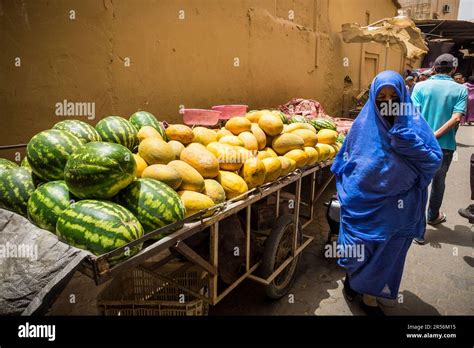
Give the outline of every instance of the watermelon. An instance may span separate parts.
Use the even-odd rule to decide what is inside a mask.
[[[160,134],[164,140],[167,140],[165,131],[164,127],[162,123],[158,121],[154,115],[146,111],[138,111],[130,116],[129,121],[139,130],[144,126],[150,126],[156,129]]]
[[[35,190],[31,195],[28,201],[27,207],[28,209],[28,219],[41,228],[55,233],[56,229],[56,223],[60,214],[71,205],[76,199],[70,193],[65,182],[61,180],[46,183]]]
[[[11,161],[6,159],[0,158],[0,175],[3,175],[3,172],[5,172],[9,169],[18,167],[19,166],[15,163]]]
[[[27,154],[28,162],[32,170],[38,177],[44,181],[61,180],[64,178],[64,168],[69,157],[72,153],[82,147],[82,141],[71,133],[61,130],[52,129],[41,132],[35,135],[28,144],[27,149]]]
[[[336,142],[341,144],[343,143],[345,139],[345,135],[344,135],[340,133],[337,138],[336,141]]]
[[[95,128],[101,137],[103,142],[107,142],[116,143],[124,146],[131,150],[138,144],[137,132],[138,132],[137,128],[131,123],[127,120],[121,117],[117,116],[109,116],[99,121],[96,125]]]
[[[72,155],[67,162],[64,173],[65,182],[72,193],[79,198],[84,199],[88,198],[105,199],[111,198],[128,185],[134,180],[137,166],[133,155],[127,148],[119,144],[100,142],[91,142],[86,144]]]
[[[90,200],[84,200],[72,204],[65,210],[59,216],[56,227],[56,233],[60,239],[75,247],[87,250],[96,255],[101,255],[111,251],[143,236],[143,228],[137,218],[127,209],[117,204],[108,201]],[[120,259],[126,256],[130,256],[142,249],[140,244],[130,250],[128,255],[119,255],[111,259],[111,261]]]
[[[308,123],[308,120],[303,116],[292,116],[288,121],[289,124],[294,123]]]
[[[0,207],[17,213],[26,217],[27,215],[27,203],[30,196],[35,189],[31,174],[26,168],[18,167],[11,168],[3,172],[0,176]]]
[[[64,120],[57,123],[52,127],[55,129],[66,131],[76,136],[83,141],[83,143],[91,142],[96,141],[101,141],[101,137],[94,127],[82,121],[76,120]]]
[[[28,170],[31,174],[35,187],[37,187],[42,184],[44,183],[32,170],[32,169],[28,161],[27,157],[24,157],[20,164],[20,166]]]
[[[310,121],[311,125],[318,131],[322,129],[328,129],[336,131],[337,129],[336,124],[330,120],[322,118],[315,118]]]
[[[185,208],[179,195],[169,186],[159,181],[149,178],[138,179],[121,191],[117,196],[117,202],[128,209],[138,218],[144,229],[145,233],[147,233],[183,219],[185,216]]]

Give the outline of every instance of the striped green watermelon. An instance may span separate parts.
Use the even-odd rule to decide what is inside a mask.
[[[16,163],[6,159],[0,158],[0,175],[3,175],[3,172],[7,171],[9,169],[18,167],[18,165]]]
[[[160,134],[164,140],[167,140],[165,130],[161,122],[158,121],[154,115],[146,111],[138,111],[130,116],[129,121],[139,130],[144,126],[150,126],[156,129]]]
[[[60,239],[73,246],[90,251],[96,255],[101,255],[111,251],[143,236],[143,228],[137,218],[127,209],[115,203],[107,201],[88,200],[85,200],[72,204],[59,216],[56,227],[56,233]],[[131,249],[127,255],[119,255],[110,260],[112,261],[120,259],[126,256],[130,256],[137,252],[141,249],[141,244]]]
[[[172,188],[165,184],[156,180],[147,178],[138,179],[121,191],[117,196],[117,202],[128,209],[138,218],[144,229],[145,233],[153,231],[157,229],[178,221],[184,219],[185,215],[185,209],[180,197]]]
[[[27,203],[30,196],[35,189],[31,175],[27,169],[20,167],[14,167],[16,168],[11,168],[3,172],[0,176],[0,207],[17,213],[26,217],[27,215]]]
[[[119,191],[127,186],[134,180],[136,172],[136,163],[133,154],[125,147],[119,144],[100,142],[92,142],[86,144],[72,155],[67,162],[64,172],[65,181],[70,191],[76,196],[83,199],[89,198],[102,199],[107,199],[116,195]]]
[[[310,120],[311,125],[318,131],[322,129],[338,130],[337,129],[336,124],[330,120],[322,118],[317,118]]]
[[[81,139],[84,143],[96,141],[101,141],[101,137],[94,127],[82,121],[76,120],[64,120],[57,123],[53,126],[53,129],[57,129],[66,131],[76,136]]]
[[[28,218],[39,227],[52,232],[55,233],[56,229],[56,223],[60,214],[71,205],[76,199],[70,193],[65,182],[61,180],[46,183],[37,188],[31,195],[28,201],[27,207],[28,209]]]
[[[68,159],[71,154],[83,146],[82,141],[71,133],[61,130],[52,129],[41,132],[35,135],[28,144],[27,151],[28,162],[33,172],[41,179],[45,181],[60,180],[64,179],[64,168]]]
[[[96,125],[95,128],[101,137],[103,142],[108,142],[120,144],[126,147],[130,150],[133,150],[138,143],[137,133],[138,131],[136,127],[131,123],[127,120],[121,117],[117,116],[109,116],[99,121]]]
[[[37,187],[42,184],[44,183],[32,170],[32,169],[28,161],[27,157],[24,157],[20,164],[20,166],[28,170],[31,174],[35,187]]]
[[[300,116],[299,115],[291,117],[288,121],[289,124],[294,123],[308,123],[308,121],[304,116]]]
[[[337,136],[336,142],[341,144],[343,143],[345,139],[345,135],[344,135],[341,133],[339,133],[338,138]]]

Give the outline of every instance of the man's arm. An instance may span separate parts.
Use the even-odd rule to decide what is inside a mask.
[[[453,113],[451,118],[444,124],[438,129],[434,133],[437,139],[442,136],[451,129],[455,127],[460,121],[462,116],[466,113],[468,93],[467,92],[467,88],[463,88],[461,92],[457,101],[453,109]]]
[[[459,112],[454,112],[456,113],[453,113],[451,118],[439,128],[434,132],[436,138],[440,138],[442,136],[451,129],[455,127],[460,121],[463,114]]]

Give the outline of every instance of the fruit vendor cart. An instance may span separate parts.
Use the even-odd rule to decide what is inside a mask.
[[[273,299],[281,298],[288,292],[296,275],[297,265],[302,252],[314,238],[303,233],[303,229],[313,221],[313,206],[334,177],[328,174],[326,180],[321,180],[323,169],[328,167],[332,161],[328,160],[312,166],[299,169],[276,181],[251,190],[242,195],[170,225],[147,234],[141,238],[101,256],[91,256],[85,260],[81,271],[93,279],[99,284],[137,268],[202,300],[211,305],[215,305],[247,278],[265,286],[266,294]],[[219,257],[219,242],[220,224],[226,219],[240,213],[244,218],[245,241],[244,245],[245,267],[234,281],[223,289],[219,285],[220,262]],[[273,227],[267,232],[253,231],[251,227],[252,207],[270,197],[275,197]],[[198,280],[192,284],[183,283],[160,271],[165,265],[178,257],[186,260],[184,268],[195,267],[202,271]],[[188,239],[200,233],[208,233],[209,252],[207,259],[198,253],[188,243]],[[282,214],[281,194],[290,188],[294,191],[293,212]],[[118,263],[111,263],[110,260],[140,244],[144,245],[140,252]],[[263,253],[256,258],[252,254],[253,234],[257,234],[264,240]],[[305,203],[302,198],[302,188],[303,183],[310,188]],[[152,239],[161,234],[168,234],[158,241]],[[307,215],[302,214],[302,206],[306,207]]]

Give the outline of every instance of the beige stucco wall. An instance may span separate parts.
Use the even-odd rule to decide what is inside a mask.
[[[95,102],[96,119],[88,122],[94,123],[103,116],[115,114],[127,117],[138,109],[149,110],[161,119],[180,123],[179,106],[205,108],[218,104],[247,103],[252,108],[273,107],[297,96],[319,100],[332,115],[341,115],[343,94],[347,94],[344,105],[349,108],[348,97],[360,89],[363,57],[378,57],[378,71],[383,69],[385,47],[377,44],[344,44],[340,34],[342,22],[356,21],[366,25],[368,10],[371,22],[381,18],[395,15],[396,7],[391,0],[135,0],[93,0],[71,1],[20,0],[12,1],[0,0],[0,141],[2,145],[28,141],[31,136],[64,118],[55,115],[55,103],[65,100],[76,102]],[[401,71],[403,62],[399,50],[391,48],[387,67]],[[344,90],[344,78],[347,74],[353,82]],[[15,57],[21,58],[21,66],[15,66]],[[11,152],[3,152],[0,157],[11,157]],[[344,67],[343,58],[348,58],[349,65]],[[75,11],[75,19],[70,19],[71,10]]]

